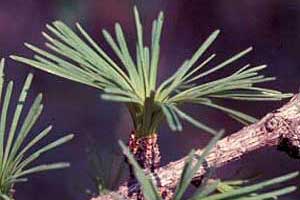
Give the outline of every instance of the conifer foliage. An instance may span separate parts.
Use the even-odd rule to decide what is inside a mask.
[[[209,66],[216,54],[205,56],[204,54],[219,35],[219,30],[214,31],[202,44],[191,57],[185,60],[175,73],[160,84],[157,83],[157,78],[160,54],[160,43],[164,18],[164,14],[160,12],[157,18],[153,21],[151,42],[148,46],[144,43],[143,28],[138,10],[134,6],[134,13],[137,39],[135,56],[130,52],[125,35],[120,24],[115,24],[115,38],[104,28],[102,32],[105,39],[117,56],[122,65],[118,65],[89,35],[78,22],[76,25],[77,33],[60,21],[56,21],[46,27],[50,33],[43,32],[48,50],[44,50],[33,45],[26,43],[25,45],[35,53],[33,59],[17,56],[11,56],[11,58],[47,72],[97,88],[102,91],[101,99],[125,103],[132,117],[136,136],[141,137],[156,133],[161,122],[166,119],[171,129],[175,131],[182,131],[182,119],[207,132],[215,134],[215,130],[207,125],[193,118],[180,108],[185,104],[199,104],[223,111],[238,121],[245,123],[255,122],[255,118],[238,111],[220,105],[214,100],[219,99],[230,99],[246,101],[268,101],[279,100],[291,96],[277,91],[256,86],[257,84],[274,80],[274,77],[266,77],[260,74],[261,70],[265,69],[266,65],[253,66],[249,64],[239,69],[231,75],[201,84],[197,81],[228,66],[247,54],[251,51],[252,47],[246,49],[234,55],[230,58],[214,66]]]
[[[4,59],[2,59],[0,65],[0,99],[1,104],[0,123],[0,199],[7,200],[13,200],[14,184],[21,182],[26,182],[29,174],[45,171],[69,167],[69,163],[61,162],[51,164],[33,165],[31,164],[45,153],[67,142],[73,138],[72,134],[67,135],[48,144],[39,148],[33,148],[37,144],[49,134],[52,128],[51,125],[47,127],[37,134],[32,138],[31,133],[33,125],[34,126],[42,112],[43,108],[42,99],[42,94],[38,95],[30,107],[27,113],[23,111],[33,77],[33,75],[29,74],[26,79],[14,109],[12,102],[12,97],[14,94],[14,82],[10,80],[7,84],[4,78]],[[9,114],[14,110],[12,120],[8,119]],[[23,115],[24,117],[23,123],[21,120]],[[11,124],[7,122],[11,120]]]
[[[34,58],[29,58],[18,56],[11,56],[12,59],[45,71],[49,73],[99,89],[102,99],[117,102],[124,103],[128,109],[134,123],[133,139],[129,143],[129,151],[123,143],[120,144],[129,161],[142,190],[144,198],[148,200],[158,200],[162,199],[157,187],[148,175],[156,169],[159,165],[160,156],[156,134],[161,123],[165,120],[173,131],[182,131],[182,121],[186,121],[206,132],[216,135],[201,156],[195,155],[192,150],[183,169],[182,175],[172,199],[181,200],[195,173],[203,163],[207,154],[212,147],[221,136],[217,131],[200,121],[195,119],[183,110],[182,106],[186,104],[195,104],[210,107],[224,112],[238,121],[246,124],[256,122],[255,118],[236,110],[220,105],[218,99],[227,99],[245,101],[275,101],[292,96],[278,91],[262,87],[258,84],[274,80],[276,77],[266,77],[260,73],[267,65],[254,65],[248,64],[239,68],[235,72],[212,81],[205,82],[200,80],[229,66],[248,54],[253,49],[250,47],[215,65],[211,61],[215,58],[216,54],[207,55],[208,49],[220,34],[219,30],[214,31],[199,47],[190,57],[183,61],[181,66],[169,77],[159,83],[157,78],[160,56],[160,42],[163,31],[164,14],[160,12],[157,18],[153,21],[150,44],[144,44],[144,31],[138,10],[135,6],[133,10],[136,29],[135,53],[131,53],[132,45],[128,45],[125,35],[120,24],[116,22],[114,36],[104,29],[102,32],[105,39],[117,57],[118,61],[112,59],[89,35],[78,22],[76,26],[77,30],[75,31],[61,21],[56,21],[46,26],[48,33],[43,32],[46,42],[47,51],[28,43],[24,44],[34,52]],[[288,175],[251,185],[227,190],[222,193],[215,193],[220,187],[221,182],[217,181],[211,184],[203,182],[196,192],[189,200],[255,200],[272,199],[295,190],[294,186],[276,189],[265,192],[264,188],[295,178],[299,173],[293,173]],[[38,151],[38,155],[42,152],[66,141],[71,137],[67,136]],[[8,85],[8,97],[5,96],[2,114],[6,114],[10,93],[12,86]],[[65,163],[43,167],[32,168],[36,171],[43,169],[64,167]],[[39,96],[33,106],[38,112],[41,99]],[[25,175],[33,170],[24,170],[20,175]],[[10,153],[4,150],[4,158],[9,157]],[[9,151],[12,138],[7,141]],[[19,176],[13,176],[15,181],[19,180]],[[38,135],[33,141],[39,140],[40,136]],[[5,122],[1,119],[1,124]]]

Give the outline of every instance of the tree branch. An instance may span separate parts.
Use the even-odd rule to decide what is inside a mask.
[[[300,94],[297,94],[286,104],[282,107],[270,113],[269,113],[257,122],[249,126],[243,128],[237,132],[220,140],[206,158],[206,162],[207,166],[200,168],[192,180],[201,180],[206,171],[206,169],[212,167],[217,168],[225,165],[233,161],[239,160],[244,155],[255,150],[267,147],[275,146],[278,150],[285,151],[290,156],[294,158],[300,158]],[[158,169],[155,174],[157,182],[156,182],[159,187],[167,188],[171,191],[173,191],[179,180],[186,157],[185,157],[177,161],[169,163],[169,164]],[[128,187],[123,184],[116,193],[125,196],[139,189],[139,185],[135,184]],[[112,193],[106,196],[95,198],[92,200],[98,200],[111,199],[108,197],[114,193]],[[196,151],[197,155],[201,155],[202,151],[201,149]]]

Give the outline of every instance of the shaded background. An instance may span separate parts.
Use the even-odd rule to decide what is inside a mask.
[[[14,53],[30,56],[31,52],[22,45],[25,41],[40,45],[44,42],[40,32],[45,29],[45,24],[59,19],[73,26],[76,21],[80,22],[93,37],[97,41],[107,50],[107,46],[101,35],[101,29],[106,28],[112,32],[115,21],[120,21],[130,41],[134,41],[135,33],[132,11],[133,4],[137,4],[142,15],[147,37],[153,20],[160,10],[164,10],[166,18],[162,41],[160,69],[160,81],[177,69],[184,59],[191,56],[196,49],[213,30],[221,28],[222,34],[209,51],[209,53],[216,52],[218,62],[249,46],[254,46],[254,50],[250,55],[219,73],[219,76],[228,74],[246,63],[261,64],[268,64],[269,68],[263,73],[278,77],[277,81],[264,85],[276,89],[296,93],[300,84],[300,8],[300,0],[235,0],[154,0],[148,1],[110,0],[0,0],[0,57],[7,57]],[[78,200],[89,199],[83,190],[88,189],[95,190],[87,172],[88,166],[86,149],[89,145],[88,138],[92,138],[99,152],[105,152],[120,138],[126,139],[131,128],[130,120],[124,107],[114,103],[100,101],[99,92],[95,89],[41,72],[7,59],[6,76],[16,81],[16,88],[20,89],[27,73],[34,72],[35,78],[30,94],[32,98],[40,92],[44,93],[45,110],[33,132],[37,132],[51,122],[55,127],[48,141],[69,132],[75,133],[76,137],[72,142],[44,156],[40,162],[50,162],[59,160],[67,160],[72,163],[72,167],[66,170],[56,171],[32,176],[31,181],[27,184],[17,186],[17,199],[28,200],[48,200],[52,199],[67,200]],[[272,149],[265,149],[258,152],[254,152],[230,166],[225,167],[218,172],[224,178],[242,177],[258,174],[265,178],[279,175],[300,169],[300,162],[289,158],[284,154]],[[177,159],[188,153],[191,148],[204,146],[209,139],[209,135],[186,124],[183,133],[172,133],[164,124],[160,131],[160,141],[163,163]],[[217,128],[226,128],[227,134],[240,129],[241,125],[218,112],[201,107],[186,107],[197,118]],[[270,111],[283,104],[285,102],[267,103],[243,103],[232,101],[223,103],[258,117]],[[298,199],[300,194],[295,193],[293,198],[281,198],[284,199]]]

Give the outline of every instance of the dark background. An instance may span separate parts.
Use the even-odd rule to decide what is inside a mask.
[[[45,24],[59,19],[72,26],[79,21],[93,37],[106,49],[107,47],[101,35],[101,29],[106,28],[112,32],[115,21],[120,22],[132,42],[135,36],[135,31],[132,10],[133,4],[137,5],[142,15],[147,37],[153,20],[160,10],[164,11],[166,18],[163,34],[162,43],[160,69],[160,80],[166,77],[178,67],[184,59],[190,56],[211,32],[216,29],[221,29],[222,33],[209,52],[217,52],[218,62],[249,46],[254,46],[254,50],[250,55],[219,73],[219,75],[225,75],[249,62],[255,64],[268,64],[269,68],[263,73],[278,77],[277,81],[265,85],[272,88],[289,92],[298,92],[300,82],[300,1],[294,0],[186,0],[143,0],[137,1],[119,0],[0,0],[0,56],[8,58],[10,54],[33,55],[22,44],[26,42],[42,45],[44,41],[41,35],[41,31],[45,30]],[[48,200],[52,199],[67,200],[79,200],[88,199],[84,192],[85,189],[95,190],[88,175],[87,149],[90,137],[97,146],[97,150],[104,154],[120,138],[126,140],[131,128],[131,122],[125,109],[119,104],[101,101],[97,90],[77,83],[53,76],[7,59],[6,72],[6,77],[15,80],[19,91],[28,72],[34,72],[35,78],[30,95],[31,99],[40,92],[44,93],[45,111],[32,133],[36,133],[51,122],[55,127],[48,142],[66,133],[75,133],[75,139],[70,143],[44,156],[39,162],[49,162],[66,160],[72,162],[72,167],[66,170],[56,171],[32,176],[29,183],[17,185],[16,199],[29,200]],[[300,169],[300,163],[273,149],[266,149],[247,155],[244,159],[222,169],[218,173],[225,178],[243,177],[258,174],[263,178],[272,177]],[[177,159],[188,153],[191,148],[203,147],[209,139],[209,135],[186,124],[183,133],[172,133],[165,124],[160,130],[160,145],[164,163]],[[232,133],[243,126],[218,112],[201,107],[186,107],[196,117],[216,128],[225,128],[227,133]],[[243,103],[235,102],[224,102],[224,104],[246,112],[259,117],[281,105],[285,102]],[[281,199],[298,199],[300,194],[295,193],[293,197]],[[296,182],[300,187],[300,181]]]

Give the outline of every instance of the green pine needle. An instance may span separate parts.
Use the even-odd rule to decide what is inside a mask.
[[[80,24],[76,23],[77,33],[60,21],[56,21],[46,27],[49,33],[42,32],[47,41],[46,46],[50,50],[46,51],[27,43],[25,45],[35,53],[34,58],[30,59],[19,56],[10,56],[15,60],[56,75],[94,87],[102,91],[101,99],[125,103],[131,115],[138,136],[145,136],[156,132],[161,122],[165,119],[173,131],[182,131],[181,119],[187,121],[206,132],[215,133],[213,129],[197,121],[178,109],[185,104],[199,104],[220,110],[237,120],[246,124],[255,122],[256,119],[241,112],[216,104],[215,99],[229,99],[245,101],[275,101],[290,97],[292,94],[285,94],[275,90],[258,87],[257,84],[274,80],[274,77],[265,77],[259,73],[267,65],[254,66],[246,65],[230,75],[216,80],[200,84],[198,80],[229,66],[250,52],[252,47],[238,53],[226,60],[215,66],[211,66],[211,61],[216,57],[215,53],[203,60],[205,53],[220,34],[220,30],[214,31],[203,43],[189,59],[185,60],[174,74],[158,85],[157,78],[160,54],[160,40],[162,35],[164,16],[162,11],[152,23],[151,44],[147,46],[144,41],[142,22],[137,8],[134,6],[134,16],[137,34],[136,44],[128,44],[120,23],[115,24],[115,37],[106,30],[102,31],[104,38],[117,56],[122,65],[119,65],[93,40]],[[131,46],[136,46],[136,53],[134,57],[129,50]],[[150,105],[148,100],[153,93],[154,97]]]
[[[44,153],[71,140],[74,136],[71,134],[63,137],[39,149],[37,149],[32,153],[28,155],[27,151],[33,148],[36,144],[50,133],[52,126],[49,126],[32,139],[27,140],[33,126],[38,119],[43,109],[42,100],[42,95],[40,94],[36,97],[27,114],[23,112],[23,108],[26,101],[28,92],[33,78],[33,74],[29,74],[26,79],[15,108],[12,120],[7,119],[8,113],[13,109],[13,105],[11,105],[11,97],[14,91],[13,86],[13,81],[10,81],[7,85],[4,95],[0,96],[2,107],[0,121],[0,199],[11,199],[11,192],[15,184],[19,182],[24,182],[28,180],[24,177],[30,174],[49,170],[65,168],[69,166],[69,163],[61,162],[62,163],[47,164],[36,166],[31,165],[31,163],[40,157]],[[4,67],[4,59],[2,59],[0,65],[0,94],[2,94],[3,89],[4,75],[3,71]],[[20,116],[25,114],[25,118],[23,122],[20,121]],[[7,121],[11,121],[11,123],[7,123]],[[24,141],[28,140],[28,142]]]

